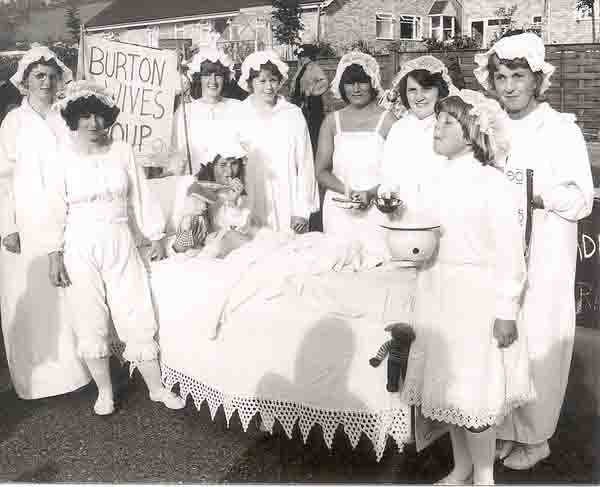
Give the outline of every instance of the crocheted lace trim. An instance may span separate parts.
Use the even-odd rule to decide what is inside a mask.
[[[213,421],[219,406],[223,407],[228,426],[233,413],[237,410],[244,432],[254,416],[259,413],[265,427],[271,432],[276,419],[281,424],[288,438],[292,437],[294,425],[298,423],[304,443],[314,425],[318,424],[322,427],[324,440],[330,450],[337,427],[342,426],[353,448],[357,445],[363,433],[373,444],[377,460],[380,460],[384,452],[388,436],[392,437],[401,453],[404,443],[411,441],[410,407],[371,411],[331,410],[319,409],[298,403],[253,397],[245,397],[227,394],[167,366],[162,364],[163,381],[166,387],[171,388],[178,382],[181,397],[186,398],[191,395],[198,410],[206,400]]]
[[[407,404],[421,407],[421,411],[424,416],[431,419],[454,424],[461,427],[472,428],[479,428],[502,423],[503,419],[510,411],[527,403],[535,398],[535,394],[532,390],[527,394],[512,398],[504,404],[500,410],[492,411],[480,411],[475,416],[472,412],[468,413],[456,408],[452,408],[432,407],[428,405],[423,405],[421,394],[414,388],[405,383],[405,389],[402,396],[403,401]]]

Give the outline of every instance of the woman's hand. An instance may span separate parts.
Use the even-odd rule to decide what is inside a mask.
[[[368,190],[366,191],[360,191],[350,190],[349,198],[355,202],[360,202],[361,209],[367,208],[370,204],[371,200],[373,197],[372,192]]]
[[[151,261],[157,261],[162,260],[166,258],[166,249],[164,245],[162,240],[152,240],[148,256]]]
[[[308,226],[309,222],[308,219],[302,217],[292,216],[291,219],[290,226],[294,231],[295,232],[299,234],[306,233],[308,230]]]
[[[49,254],[49,276],[51,284],[56,287],[62,287],[64,288],[70,286],[71,282],[64,263],[63,253],[57,251]]]
[[[504,348],[509,347],[512,343],[516,341],[518,337],[518,332],[515,320],[507,320],[496,318],[494,325],[493,331],[493,335],[496,339],[498,343],[498,348]]]
[[[3,238],[2,242],[6,250],[12,253],[20,254],[21,251],[20,246],[20,237],[18,232],[10,234]]]

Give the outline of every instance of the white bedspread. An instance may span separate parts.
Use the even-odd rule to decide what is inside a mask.
[[[182,394],[192,394],[197,407],[206,399],[213,416],[219,406],[223,405],[227,419],[237,410],[244,428],[258,411],[269,429],[278,420],[290,436],[297,420],[305,440],[315,422],[322,426],[326,442],[330,446],[336,429],[341,424],[354,447],[363,432],[372,440],[378,458],[382,456],[388,434],[395,439],[399,448],[410,438],[410,409],[399,401],[399,395],[386,392],[386,363],[375,369],[369,365],[369,359],[390,336],[383,330],[385,323],[409,319],[416,271],[388,266],[354,272],[350,270],[359,264],[351,250],[321,234],[310,234],[290,241],[272,235],[237,251],[224,260],[206,258],[170,259],[153,264],[151,281],[160,327],[161,358],[165,380],[170,386],[179,381]]]

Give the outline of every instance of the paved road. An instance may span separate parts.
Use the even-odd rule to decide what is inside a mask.
[[[174,412],[148,400],[145,387],[137,373],[122,391],[119,411],[106,419],[93,415],[91,407],[95,396],[95,387],[88,386],[72,394],[35,401],[19,401],[12,390],[0,391],[0,481],[55,482],[199,482],[222,483],[255,482],[371,482],[428,483],[442,477],[449,467],[449,441],[445,439],[418,455],[410,445],[402,455],[389,447],[381,462],[377,463],[367,441],[361,441],[357,450],[351,451],[342,433],[337,435],[332,452],[328,451],[317,431],[313,430],[306,446],[301,444],[298,431],[291,441],[282,434],[267,438],[261,437],[254,428],[247,434],[243,432],[235,414],[230,428],[226,428],[222,412],[217,414],[216,422],[211,421],[207,407],[203,406],[199,413],[190,401],[184,411]],[[600,448],[600,421],[598,417],[578,416],[576,401],[571,401],[565,409],[559,433],[552,442],[553,455],[531,472],[511,472],[498,468],[498,482],[529,483],[600,482],[598,459]]]

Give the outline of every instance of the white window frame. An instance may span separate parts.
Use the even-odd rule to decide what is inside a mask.
[[[543,16],[541,15],[533,15],[531,19],[531,24],[534,25],[542,25],[543,21]],[[539,21],[534,20],[539,17]]]
[[[398,30],[398,38],[401,40],[422,40],[422,17],[418,15],[412,14],[402,14],[397,16]],[[412,18],[413,36],[409,38],[407,37],[402,37],[402,24],[409,24],[408,18]]]
[[[159,48],[160,30],[159,26],[146,26],[146,42],[149,47]]]
[[[441,14],[439,15],[429,15],[430,22],[429,27],[429,37],[434,39],[434,31],[440,31],[442,35],[438,38],[443,42],[445,40],[444,33],[446,30],[450,30],[451,35],[447,38],[451,39],[455,37],[456,33],[456,19],[454,16],[450,16]],[[451,17],[451,27],[448,29],[444,27],[444,17]],[[440,24],[438,27],[433,28],[433,18],[439,18]]]
[[[183,23],[175,23],[173,27],[173,38],[177,39],[181,39],[185,38],[185,24]]]
[[[390,12],[377,11],[375,17],[375,29],[376,39],[383,40],[394,40],[394,24],[395,22],[394,15]],[[378,29],[378,26],[385,22],[389,22],[388,35],[382,34],[383,29]]]

